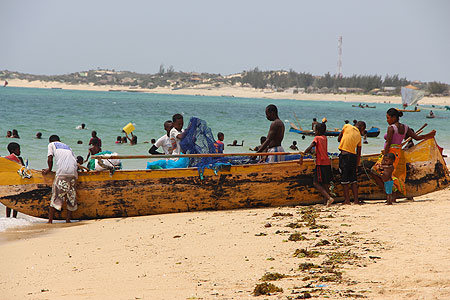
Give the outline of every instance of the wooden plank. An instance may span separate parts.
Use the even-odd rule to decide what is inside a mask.
[[[256,153],[230,153],[226,154],[222,153],[195,154],[166,155],[117,155],[113,156],[97,155],[92,156],[93,159],[147,159],[152,158],[156,159],[175,158],[191,158],[214,157],[225,157],[248,156],[264,156],[283,155],[287,155],[298,154],[300,153],[282,152],[258,152]]]

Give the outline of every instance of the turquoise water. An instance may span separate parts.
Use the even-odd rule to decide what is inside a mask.
[[[103,150],[109,150],[124,155],[146,155],[151,145],[142,142],[157,139],[164,134],[163,123],[176,113],[182,113],[185,118],[185,128],[190,117],[195,116],[205,120],[215,135],[221,130],[225,135],[225,145],[235,140],[245,140],[244,147],[225,147],[225,152],[248,152],[248,148],[258,145],[260,136],[267,134],[270,123],[265,117],[265,107],[271,103],[278,105],[280,119],[298,124],[294,116],[296,114],[303,128],[309,129],[313,116],[320,120],[325,116],[328,120],[328,128],[341,128],[345,120],[364,120],[369,127],[374,126],[380,128],[382,132],[378,138],[368,138],[369,144],[363,146],[363,153],[378,153],[383,147],[383,136],[386,130],[385,112],[392,104],[377,104],[375,109],[352,108],[352,103],[339,102],[284,100],[178,95],[168,95],[141,93],[62,90],[6,87],[0,89],[0,155],[7,155],[7,144],[13,141],[20,142],[23,158],[28,159],[31,167],[37,169],[46,167],[48,137],[53,134],[59,135],[62,141],[70,145],[76,154],[86,157],[92,130],[96,130],[102,140]],[[430,123],[426,130],[437,129],[437,142],[445,148],[450,148],[450,133],[447,129],[450,113],[445,111],[436,111],[438,118],[432,119],[425,119],[428,109],[418,113],[406,113],[401,121],[416,129],[426,123]],[[116,137],[121,134],[121,128],[129,122],[136,123],[135,133],[138,137],[138,145],[115,144]],[[304,150],[312,140],[312,136],[302,140],[300,135],[288,132],[290,124],[286,123],[286,132],[283,144],[286,151],[293,140],[297,141],[300,149]],[[146,160],[126,160],[123,165],[127,169],[145,168]],[[5,139],[6,130],[18,129],[21,140]],[[337,152],[337,139],[329,137],[329,152]],[[89,130],[76,130],[75,126],[85,122]],[[43,132],[43,139],[39,140],[34,138],[37,131]],[[82,146],[77,144],[77,140],[83,140]]]

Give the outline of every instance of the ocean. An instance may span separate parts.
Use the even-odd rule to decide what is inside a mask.
[[[341,128],[344,124],[344,120],[364,120],[368,127],[379,127],[382,133],[376,138],[368,138],[369,144],[363,146],[363,154],[379,153],[383,147],[384,141],[383,136],[387,128],[385,113],[391,107],[400,107],[389,103],[375,104],[377,108],[353,108],[352,103],[344,102],[284,100],[272,99],[158,94],[143,93],[88,91],[5,87],[0,89],[0,156],[8,155],[7,146],[10,142],[18,142],[21,146],[22,157],[29,162],[30,168],[41,169],[46,167],[48,137],[53,134],[59,135],[62,141],[70,146],[76,155],[86,157],[92,130],[96,130],[102,141],[102,149],[116,152],[121,155],[146,155],[152,144],[144,142],[159,138],[164,134],[163,121],[170,120],[173,114],[180,113],[184,116],[185,128],[192,116],[205,120],[215,136],[220,130],[225,136],[224,145],[230,144],[233,140],[244,141],[244,147],[225,147],[225,153],[249,152],[249,147],[258,146],[260,137],[267,135],[270,123],[265,116],[265,107],[269,104],[275,104],[278,108],[280,118],[285,121],[286,129],[283,146],[287,151],[293,140],[297,141],[300,150],[306,149],[312,141],[312,137],[306,137],[304,141],[299,134],[289,132],[289,121],[305,129],[310,129],[313,117],[319,120],[326,116],[328,129]],[[400,121],[415,129],[428,122],[425,132],[436,129],[438,144],[445,149],[444,153],[449,155],[450,139],[450,132],[447,127],[449,123],[450,111],[435,110],[436,119],[426,119],[429,110],[424,109],[417,113],[406,113]],[[130,122],[136,126],[134,133],[138,138],[138,144],[133,146],[129,144],[115,144],[116,137],[120,135],[123,127]],[[123,160],[124,169],[141,169],[146,167],[146,160]],[[0,206],[0,231],[9,226],[15,221],[4,221],[4,208]],[[18,129],[20,139],[5,138],[7,130]],[[329,152],[337,152],[337,138],[329,137]],[[88,128],[82,131],[75,128],[83,122]],[[35,139],[36,132],[42,132],[43,139]],[[76,144],[80,140],[84,144]]]

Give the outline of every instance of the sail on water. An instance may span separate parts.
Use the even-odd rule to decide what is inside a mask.
[[[413,106],[417,104],[419,100],[421,100],[424,96],[425,92],[412,85],[411,85],[406,86],[401,88],[402,102],[404,109],[408,106]]]

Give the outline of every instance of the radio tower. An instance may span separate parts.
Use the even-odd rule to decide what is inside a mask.
[[[338,55],[337,72],[337,77],[341,77],[343,76],[342,73],[342,36],[339,36],[338,41]]]

